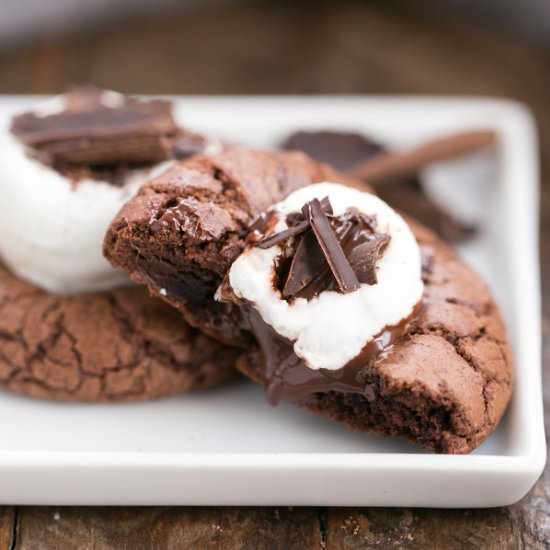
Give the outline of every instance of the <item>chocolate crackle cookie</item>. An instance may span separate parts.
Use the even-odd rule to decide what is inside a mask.
[[[169,102],[162,100],[140,100],[109,91],[86,87],[73,89],[36,110],[13,117],[9,128],[0,137],[0,383],[17,391],[48,398],[77,399],[153,398],[216,382],[229,376],[235,353],[189,328],[178,315],[140,289],[133,288],[126,273],[113,269],[102,256],[101,245],[107,225],[124,202],[132,197],[147,178],[176,159],[211,149],[211,142],[176,125]]]
[[[77,401],[138,400],[152,399],[214,385],[233,376],[236,352],[188,326],[177,312],[159,300],[150,298],[146,290],[138,287],[116,289],[74,296],[55,296],[16,277],[0,266],[0,385],[12,391],[42,398]]]
[[[245,249],[231,267],[217,298],[239,305],[244,325],[256,336],[259,347],[241,358],[238,366],[246,375],[263,384],[272,403],[284,398],[356,429],[380,435],[402,435],[436,452],[465,453],[475,448],[495,429],[511,396],[512,362],[499,312],[485,284],[444,244],[420,225],[406,221],[376,196],[330,183],[303,187],[272,208],[255,223]]]
[[[104,241],[104,254],[114,267],[125,269],[135,282],[147,285],[154,295],[159,296],[179,310],[191,324],[227,343],[235,345],[247,345],[251,342],[248,332],[242,330],[234,317],[239,314],[232,305],[216,303],[213,297],[229,267],[243,249],[245,237],[253,220],[264,210],[295,189],[327,179],[352,184],[352,180],[300,153],[266,152],[243,148],[233,148],[211,156],[197,156],[177,164],[152,179],[123,207],[110,226]]]
[[[378,197],[337,183],[355,183],[297,153],[264,153],[241,149],[208,158],[199,157],[179,164],[150,183],[120,212],[107,233],[104,248],[107,257],[183,312],[195,324],[222,339],[249,346],[237,364],[240,370],[265,386],[270,401],[289,400],[360,430],[380,435],[403,435],[436,452],[463,453],[473,450],[496,428],[511,395],[511,358],[499,312],[485,284],[446,245],[416,222],[407,222]],[[261,205],[283,199],[261,213]]]

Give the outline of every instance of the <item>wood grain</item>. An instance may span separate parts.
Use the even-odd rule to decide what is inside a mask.
[[[289,1],[238,7],[210,8],[133,21],[117,26],[47,41],[0,54],[0,91],[7,93],[54,93],[75,82],[91,82],[123,91],[155,93],[402,93],[497,95],[522,100],[533,110],[540,128],[543,184],[541,219],[541,251],[544,303],[544,379],[547,431],[550,426],[550,181],[550,54],[478,27],[454,21],[421,17],[405,9],[365,3],[307,3],[295,8]],[[21,508],[17,523],[13,507],[0,510],[0,550],[4,548],[168,548],[305,548],[347,549],[362,548],[482,549],[518,548],[541,549],[550,547],[550,472],[548,468],[533,490],[516,506],[492,510],[317,509],[187,508]],[[16,522],[19,526],[16,544],[11,539]]]
[[[0,507],[0,550],[11,550],[14,542],[15,512],[15,507]]]
[[[318,550],[321,546],[320,532],[317,512],[313,509],[264,508],[45,508],[28,508],[21,511],[19,534],[17,548],[21,550],[43,550],[50,549],[79,550],[85,548],[104,550],[198,549],[202,550],[239,548],[245,550],[267,549],[272,550]]]
[[[517,548],[516,539],[509,516],[505,510],[470,510],[360,509],[332,509],[328,514],[326,547],[331,550],[355,550],[380,547],[382,540],[385,548],[405,548],[423,550],[480,550],[513,550]]]

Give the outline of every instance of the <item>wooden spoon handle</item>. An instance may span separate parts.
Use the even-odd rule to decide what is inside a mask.
[[[385,179],[392,176],[413,174],[426,165],[432,162],[446,160],[468,154],[496,144],[497,138],[495,131],[484,129],[479,130],[465,131],[429,141],[408,151],[402,152],[387,152],[381,153],[359,164],[351,170],[352,175],[368,182],[372,182]]]

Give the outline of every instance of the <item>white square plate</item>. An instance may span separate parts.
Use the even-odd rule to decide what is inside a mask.
[[[0,392],[0,502],[12,504],[324,505],[484,507],[512,504],[527,492],[541,472],[545,461],[540,362],[540,302],[537,241],[538,186],[537,145],[532,118],[524,108],[508,101],[476,99],[349,97],[191,97],[176,98],[178,113],[189,127],[260,147],[272,147],[291,130],[299,128],[330,128],[362,131],[395,147],[405,147],[441,133],[482,126],[494,128],[500,137],[497,158],[482,155],[433,167],[425,173],[429,189],[464,216],[480,223],[481,233],[459,251],[487,278],[505,315],[516,360],[516,381],[511,407],[495,433],[470,456],[430,455],[400,439],[372,437],[361,433],[351,433],[341,426],[287,404],[271,409],[259,388],[245,380],[206,392],[148,403],[84,405],[42,402]],[[0,99],[0,124],[7,124],[10,115],[35,103],[37,98],[5,97]]]

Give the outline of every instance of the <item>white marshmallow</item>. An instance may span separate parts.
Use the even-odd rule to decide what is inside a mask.
[[[411,315],[423,292],[420,250],[413,234],[403,218],[376,196],[337,184],[327,182],[303,187],[272,208],[278,214],[279,220],[272,232],[278,232],[287,228],[286,216],[293,212],[300,212],[303,205],[314,198],[329,197],[335,215],[340,215],[352,206],[367,214],[376,216],[378,232],[389,234],[391,239],[377,266],[378,283],[374,285],[362,284],[358,290],[345,294],[334,291],[325,291],[309,301],[300,297],[288,303],[272,285],[275,261],[283,251],[279,245],[266,249],[248,246],[232,265],[229,272],[229,283],[236,296],[251,302],[261,316],[277,333],[293,342],[295,352],[309,368],[335,370],[343,367],[359,354],[365,345],[386,328],[397,324]]]
[[[132,170],[124,185],[120,187],[102,181],[82,180],[75,185],[56,171],[29,157],[23,144],[7,131],[0,138],[0,256],[5,264],[18,276],[52,293],[69,294],[101,290],[129,284],[129,279],[125,273],[113,269],[102,255],[102,242],[108,226],[123,204],[135,194],[143,182],[155,171],[160,170],[166,163],[151,169]],[[44,115],[63,109],[63,100],[55,97],[40,113]],[[110,103],[114,100],[114,96],[109,98]]]

